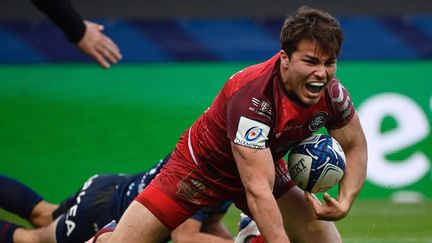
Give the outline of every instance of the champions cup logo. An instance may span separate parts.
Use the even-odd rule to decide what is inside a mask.
[[[245,139],[246,141],[251,142],[259,138],[262,134],[263,130],[261,128],[257,127],[251,127],[253,128],[248,129],[245,135]]]
[[[233,142],[250,148],[257,149],[262,149],[266,148],[266,142],[268,139],[267,137],[271,128],[267,125],[258,121],[253,120],[246,117],[241,116],[240,119],[235,138]]]

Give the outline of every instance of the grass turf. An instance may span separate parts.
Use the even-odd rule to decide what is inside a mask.
[[[363,199],[356,202],[348,216],[342,220],[336,223],[345,243],[421,243],[432,242],[432,200],[416,203],[400,204],[385,200],[379,200]],[[230,208],[229,214],[227,214],[224,220],[231,230],[235,229],[239,219],[239,211],[235,208]]]
[[[399,204],[393,203],[387,200],[376,200],[364,199],[356,202],[349,215],[344,219],[336,223],[345,243],[423,243],[432,242],[432,200],[411,204]],[[230,231],[235,235],[237,231],[237,226],[240,216],[240,212],[235,207],[231,207],[227,214],[224,218],[224,222]],[[14,221],[20,223],[26,222],[12,215],[0,210],[0,218]]]

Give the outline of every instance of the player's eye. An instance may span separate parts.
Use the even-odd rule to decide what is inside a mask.
[[[318,60],[312,59],[305,59],[303,60],[305,63],[312,64],[317,64],[320,62]]]
[[[334,59],[330,60],[325,63],[326,66],[330,66],[336,64],[336,60]]]

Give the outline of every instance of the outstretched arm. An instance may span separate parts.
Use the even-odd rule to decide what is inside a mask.
[[[110,64],[115,64],[122,58],[120,51],[116,44],[107,36],[102,33],[104,28],[102,25],[83,20],[81,16],[73,6],[69,0],[32,0],[35,6],[42,12],[61,29],[69,41],[73,43],[83,52],[91,57],[100,65],[105,68],[110,67]]]
[[[52,212],[59,206],[47,202],[34,190],[14,179],[6,176],[0,175],[0,207],[27,220],[36,228],[48,225],[53,221]]]
[[[69,0],[32,0],[35,6],[49,18],[53,22],[61,29],[71,43],[78,43],[79,40],[81,40],[85,33],[86,27],[82,18],[76,9],[74,8]]]

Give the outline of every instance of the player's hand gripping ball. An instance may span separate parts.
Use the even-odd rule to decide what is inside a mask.
[[[302,190],[314,193],[327,191],[338,183],[344,175],[346,158],[343,150],[339,143],[335,139],[328,135],[322,134],[315,134],[307,138],[292,148],[289,154],[288,162],[289,172],[291,177]]]

